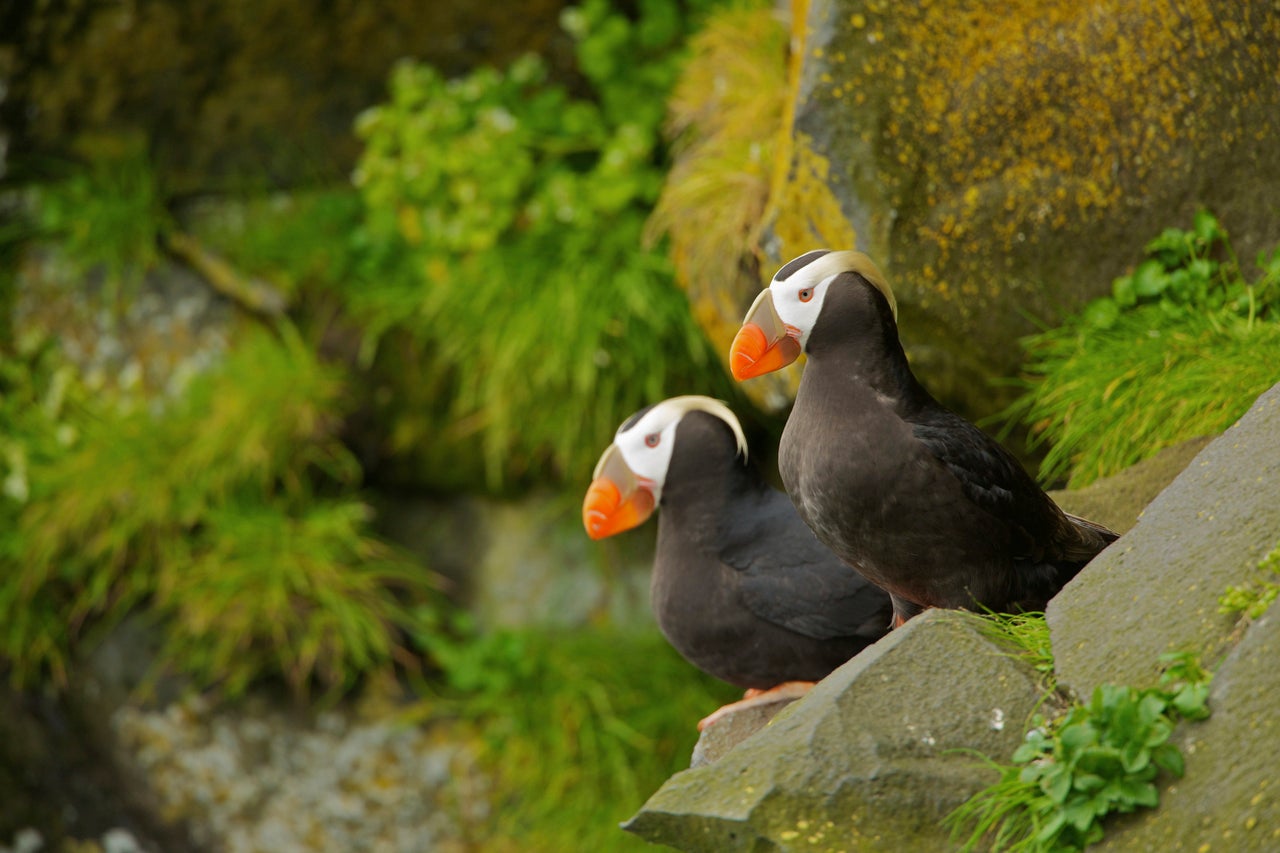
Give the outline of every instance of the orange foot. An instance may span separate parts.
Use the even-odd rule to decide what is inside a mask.
[[[744,694],[744,699],[723,706],[698,722],[697,729],[701,732],[728,714],[751,707],[768,704],[783,699],[796,699],[804,695],[814,686],[815,682],[803,681],[788,681],[767,689],[748,689]]]

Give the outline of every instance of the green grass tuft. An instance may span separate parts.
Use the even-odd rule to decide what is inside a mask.
[[[984,636],[1009,650],[1011,654],[1026,661],[1040,675],[1042,688],[1047,695],[1056,689],[1054,662],[1049,630],[1044,612],[1032,612],[1012,614],[988,612],[978,617],[979,629]]]
[[[135,138],[94,137],[81,145],[92,154],[83,165],[71,169],[63,179],[41,186],[36,193],[35,218],[38,230],[45,238],[58,240],[83,272],[99,267],[105,272],[108,291],[117,298],[160,258],[159,238],[172,227],[163,192],[143,141]]]
[[[1031,426],[1033,446],[1048,446],[1041,468],[1041,480],[1079,487],[1116,472],[1167,447],[1195,437],[1219,434],[1236,421],[1260,394],[1280,380],[1280,251],[1258,256],[1259,277],[1246,281],[1234,260],[1215,261],[1218,253],[1231,254],[1224,232],[1210,214],[1200,212],[1192,231],[1168,230],[1147,245],[1148,258],[1133,274],[1116,280],[1113,295],[1096,301],[1058,328],[1027,338],[1029,389],[1002,416]]]
[[[0,579],[0,656],[10,661],[12,679],[27,684],[47,675],[65,681],[69,656],[85,635],[144,605],[169,621],[164,663],[233,695],[258,678],[281,678],[301,693],[314,683],[327,690],[343,690],[363,673],[403,656],[400,634],[416,626],[413,606],[430,593],[430,576],[371,535],[365,507],[351,495],[361,471],[336,435],[345,385],[341,375],[319,361],[287,326],[279,339],[259,331],[242,340],[222,367],[193,380],[186,393],[162,410],[87,407],[54,432],[69,436],[64,447],[24,443],[25,456],[11,454],[5,478],[13,527],[0,536],[0,557],[6,564]],[[62,411],[49,403],[60,376],[74,389],[65,367],[55,369],[47,391],[34,392],[41,376],[25,394],[45,401],[44,413]],[[42,412],[28,401],[12,419],[29,435],[28,421]]]

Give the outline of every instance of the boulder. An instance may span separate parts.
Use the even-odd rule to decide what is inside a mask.
[[[1225,650],[1238,618],[1218,612],[1218,598],[1229,586],[1243,584],[1255,575],[1258,565],[1280,539],[1280,391],[1280,384],[1260,396],[1242,419],[1198,454],[1186,469],[1148,507],[1132,530],[1101,554],[1050,603],[1047,613],[1059,682],[1086,697],[1102,682],[1147,686],[1157,681],[1159,655],[1171,651],[1191,650],[1213,663]]]
[[[1280,688],[1280,612],[1273,610],[1254,623],[1216,672],[1209,699],[1212,716],[1202,723],[1182,724],[1174,738],[1186,757],[1185,777],[1166,783],[1161,793],[1161,808],[1127,815],[1109,824],[1104,841],[1092,850],[1107,853],[1126,851],[1244,851],[1280,850],[1280,785],[1276,773],[1276,744],[1280,742],[1280,708],[1276,703]]]
[[[846,247],[852,238],[879,263],[896,289],[907,351],[935,394],[973,416],[995,412],[1003,401],[987,380],[1013,375],[1022,356],[1017,338],[1035,330],[1035,320],[1052,326],[1089,299],[1108,292],[1112,280],[1141,259],[1136,247],[1169,226],[1189,227],[1197,206],[1214,210],[1231,234],[1237,255],[1246,262],[1275,241],[1274,199],[1280,182],[1280,85],[1280,18],[1269,3],[1178,5],[1120,0],[1083,4],[1062,0],[996,6],[965,0],[896,4],[867,0],[814,0],[797,5],[792,110],[767,216],[775,239],[764,244],[774,263],[819,246]]]
[[[681,772],[669,780],[624,827],[649,841],[689,851],[848,850],[935,851],[949,847],[947,832],[939,824],[946,814],[994,778],[968,750],[1006,760],[1018,743],[1042,693],[1033,670],[982,634],[974,617],[959,612],[934,610],[924,613],[846,663],[714,764]]]

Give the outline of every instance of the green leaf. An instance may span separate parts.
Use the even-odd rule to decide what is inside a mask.
[[[1061,810],[1057,810],[1041,828],[1035,837],[1038,842],[1043,845],[1048,845],[1057,838],[1067,821],[1066,813]]]
[[[1084,310],[1082,316],[1085,323],[1089,326],[1096,329],[1107,329],[1112,327],[1120,316],[1120,308],[1116,301],[1105,297],[1090,302]]]
[[[1131,307],[1137,303],[1137,295],[1134,286],[1132,276],[1123,276],[1113,280],[1112,292],[1112,296],[1117,304],[1123,308]]]
[[[1071,789],[1072,783],[1072,775],[1070,769],[1063,765],[1053,765],[1040,782],[1040,787],[1052,802],[1061,804],[1066,798]]]
[[[1133,275],[1133,285],[1136,296],[1141,299],[1149,299],[1159,296],[1169,284],[1170,278],[1163,264],[1154,259],[1145,261],[1137,267]]]
[[[1213,214],[1203,208],[1196,212],[1193,221],[1193,228],[1196,238],[1206,247],[1226,236],[1217,219]]]
[[[1144,769],[1151,762],[1151,751],[1144,747],[1134,744],[1130,744],[1122,750],[1121,759],[1122,765],[1126,773],[1135,773]]]
[[[1178,777],[1182,777],[1185,771],[1185,760],[1180,750],[1175,744],[1165,743],[1155,749],[1152,754],[1155,764]]]

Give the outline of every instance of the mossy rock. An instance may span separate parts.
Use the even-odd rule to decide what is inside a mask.
[[[1280,541],[1280,389],[1279,384],[1261,396],[1239,422],[1208,445],[1148,507],[1132,530],[1097,557],[1048,605],[1047,614],[1059,682],[1085,697],[1103,682],[1148,686],[1157,682],[1159,656],[1168,652],[1190,650],[1211,664],[1228,649],[1238,617],[1219,612],[1218,598],[1231,586],[1245,585],[1257,575],[1259,563]]]
[[[817,246],[846,243],[845,231],[885,269],[898,294],[904,340],[918,370],[935,393],[970,414],[990,414],[1003,402],[988,381],[1015,373],[1021,354],[1017,339],[1108,291],[1112,279],[1140,260],[1142,239],[1170,225],[1189,222],[1198,205],[1217,213],[1245,262],[1275,240],[1274,200],[1280,181],[1280,84],[1280,18],[1268,3],[1174,5],[1116,0],[1084,5],[1063,0],[1026,0],[997,7],[965,0],[900,5],[871,0],[812,0],[795,21],[795,43],[801,44],[788,150],[781,152],[782,187],[772,196],[770,213],[778,262]]]
[[[1041,695],[1034,670],[983,635],[975,616],[954,611],[929,610],[859,654],[713,764],[676,774],[655,794],[625,827],[647,840],[689,851],[838,851],[842,850],[935,851],[953,847],[941,822],[945,815],[991,781],[992,774],[968,749],[1006,760],[1016,747]]]
[[[1275,774],[1276,745],[1280,740],[1280,710],[1274,698],[1280,694],[1280,669],[1274,665],[1280,654],[1280,614],[1269,613],[1253,624],[1216,674],[1208,701],[1213,715],[1203,723],[1183,724],[1173,738],[1186,757],[1186,773],[1182,779],[1167,779],[1160,796],[1161,808],[1119,817],[1109,826],[1104,840],[1093,850],[1103,853],[1127,851],[1268,851],[1280,849],[1280,787]]]

